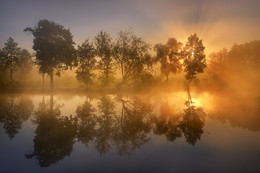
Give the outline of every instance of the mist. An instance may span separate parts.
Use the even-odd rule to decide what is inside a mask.
[[[259,0],[206,1],[202,0],[174,0],[92,1],[31,1],[3,0],[0,4],[0,21],[1,25],[0,38],[0,156],[1,170],[7,172],[172,172],[260,172],[259,162],[260,146],[260,70]]]

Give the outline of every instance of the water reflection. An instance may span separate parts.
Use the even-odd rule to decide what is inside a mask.
[[[59,111],[60,107],[57,103],[56,107],[53,100],[53,96],[51,94],[49,102],[45,102],[44,96],[37,109],[34,113],[34,117],[33,121],[37,126],[35,132],[33,152],[29,154],[25,154],[26,158],[31,158],[36,157],[41,167],[47,167],[55,163],[60,160],[62,160],[65,156],[69,156],[73,149],[73,145],[75,141],[76,131],[76,125],[74,120],[71,116],[69,117],[65,116],[61,116],[60,109]]]
[[[179,124],[179,127],[181,130],[186,139],[187,143],[192,144],[190,145],[195,145],[195,144],[200,138],[203,133],[203,129],[205,120],[205,115],[206,115],[201,108],[196,108],[196,106],[194,106],[191,100],[185,102],[185,104],[187,108],[185,109],[184,110],[184,111]]]
[[[150,132],[152,122],[150,117],[152,110],[152,106],[141,99],[140,98],[136,98],[132,100],[126,100],[122,98],[113,99],[109,96],[102,96],[99,100],[97,104],[97,109],[92,105],[89,99],[85,100],[84,104],[78,105],[76,112],[78,132],[77,136],[79,141],[83,143],[87,146],[92,142],[97,150],[101,156],[106,153],[109,152],[112,146],[116,147],[120,156],[131,154],[134,150],[149,141],[148,133]],[[116,102],[121,103],[121,109],[120,114],[116,114]]]
[[[108,96],[102,96],[98,104],[99,113],[101,114],[97,115],[96,114],[97,124],[96,133],[95,148],[99,151],[100,155],[102,155],[107,152],[110,151],[112,143],[112,137],[114,128],[115,114],[115,104],[113,100]]]
[[[109,95],[105,95],[94,97],[86,97],[77,100],[77,106],[74,108],[70,108],[71,99],[63,99],[52,95],[48,96],[37,96],[37,98],[41,97],[38,103],[34,105],[31,98],[28,96],[9,95],[0,97],[0,122],[9,138],[13,139],[21,127],[23,122],[30,118],[36,127],[34,132],[33,147],[30,152],[24,154],[28,159],[32,158],[36,159],[41,167],[47,167],[67,157],[72,153],[75,142],[83,143],[87,150],[91,144],[101,156],[113,150],[117,151],[120,156],[129,156],[137,150],[151,141],[151,132],[156,135],[161,135],[165,136],[167,140],[173,142],[179,138],[184,138],[188,144],[194,146],[201,138],[204,132],[205,120],[205,116],[222,121],[229,120],[232,125],[259,131],[260,127],[259,122],[259,109],[256,103],[245,106],[242,106],[241,102],[238,103],[218,97],[211,98],[207,95],[200,98],[194,98],[188,97],[187,101],[180,102],[173,102],[174,98],[164,97],[156,98],[136,97],[128,97]],[[74,113],[71,115],[62,111],[64,107],[72,109]],[[215,107],[206,105],[206,101],[214,103]],[[63,105],[62,100],[66,100],[67,104]],[[196,106],[196,101],[200,102],[199,106]]]
[[[21,127],[22,122],[26,121],[31,115],[34,106],[32,101],[29,97],[25,96],[17,96],[11,95],[13,96],[1,96],[0,99],[0,123],[2,123],[6,133],[10,139],[14,138],[18,131]]]
[[[96,135],[96,130],[97,120],[95,115],[96,111],[96,110],[93,106],[89,100],[85,100],[85,102],[77,107],[76,111],[77,125],[77,136],[78,140],[85,144],[87,148],[90,142],[94,142],[93,141]]]
[[[182,136],[179,126],[179,121],[181,117],[181,114],[177,112],[169,105],[168,100],[166,97],[166,101],[161,102],[160,109],[160,114],[161,115],[154,117],[155,126],[154,131],[155,134],[162,135],[164,134],[169,141],[173,141],[177,138]]]
[[[149,133],[152,127],[152,123],[151,119],[153,108],[151,104],[144,99],[139,98],[135,98],[131,100],[124,99],[120,97],[118,100],[121,104],[121,112],[120,116],[117,117],[115,134],[114,135],[114,141],[118,149],[120,156],[124,155],[128,155],[132,153],[135,149],[139,148],[150,140],[149,136],[148,138],[148,133]]]
[[[197,108],[189,97],[187,101],[185,103],[185,107],[183,111],[183,113],[179,113],[169,106],[168,101],[166,98],[166,102],[162,103],[160,109],[160,116],[154,118],[155,125],[154,132],[155,134],[159,134],[160,135],[164,134],[169,141],[175,141],[177,137],[178,138],[184,136],[188,144],[194,145],[200,138],[203,133],[203,129],[205,120],[205,115],[206,115],[201,108]]]

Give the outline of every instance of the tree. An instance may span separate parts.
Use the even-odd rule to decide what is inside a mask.
[[[4,58],[4,52],[0,47],[0,71],[3,72],[4,70],[4,63],[2,63],[2,61]]]
[[[28,75],[31,71],[33,67],[33,63],[32,56],[28,51],[29,50],[23,49],[21,49],[19,57],[20,60],[19,65],[19,69],[17,70],[19,73],[19,79],[22,81],[24,81],[24,79],[28,78]]]
[[[247,66],[254,67],[258,69],[259,69],[260,60],[259,55],[260,57],[260,40],[257,40],[253,41],[247,42],[243,44],[234,44],[231,49],[228,53],[228,63],[231,64],[233,65],[231,66],[238,65],[236,66],[241,65],[244,67]],[[240,66],[239,69],[241,69]]]
[[[20,61],[20,48],[18,47],[18,43],[15,42],[13,38],[9,37],[6,43],[5,42],[5,47],[3,49],[1,59],[1,64],[3,65],[3,69],[5,70],[9,69],[10,70],[10,74],[11,84],[13,83],[13,73],[18,69]]]
[[[4,57],[4,52],[0,47],[0,86],[2,86],[6,85],[8,78],[7,76],[8,76],[7,72],[5,70],[5,64],[3,63]]]
[[[95,49],[92,43],[89,42],[89,40],[87,40],[80,46],[78,46],[77,54],[78,56],[78,62],[79,66],[77,67],[76,74],[77,81],[78,80],[82,82],[88,86],[92,83],[93,83],[93,79],[95,75],[93,72],[93,71],[95,68],[96,61],[95,57],[96,53]]]
[[[206,57],[204,52],[205,48],[203,45],[202,40],[198,38],[196,34],[192,34],[188,39],[184,48],[182,52],[182,54],[184,61],[184,70],[186,73],[186,79],[190,81],[196,77],[197,73],[203,73],[205,68],[206,68]]]
[[[175,73],[180,72],[182,67],[180,61],[180,52],[182,45],[182,43],[177,41],[175,38],[169,38],[166,44],[162,44],[160,43],[155,45],[154,48],[156,52],[156,60],[160,62],[161,66],[160,68],[161,70],[161,74],[165,76],[166,78],[166,82],[168,81],[168,77],[170,73]]]
[[[152,65],[152,61],[151,56],[149,52],[150,48],[150,45],[144,41],[143,40],[143,39],[138,37],[131,32],[129,31],[122,31],[118,33],[118,37],[116,43],[114,47],[113,52],[117,65],[119,65],[121,73],[122,79],[122,84],[127,83],[132,80],[132,81],[138,79],[143,75],[145,71],[145,66],[147,70],[147,68]]]
[[[28,52],[29,51],[25,49],[21,49],[20,54],[20,62],[19,64],[21,72],[27,72],[31,70],[32,68],[32,63],[33,65],[32,59],[32,55]]]
[[[101,75],[100,77],[103,85],[108,85],[110,80],[113,78],[113,71],[112,66],[113,68],[112,50],[113,46],[112,43],[112,39],[108,33],[101,31],[100,31],[98,35],[95,38],[95,43],[97,56],[100,58],[98,67],[101,71]]]
[[[50,88],[53,89],[53,75],[54,73],[59,76],[63,70],[68,70],[66,69],[71,68],[76,65],[76,55],[74,47],[73,37],[69,29],[65,29],[62,25],[57,24],[52,21],[44,20],[40,20],[37,25],[34,29],[30,27],[25,28],[24,32],[25,31],[31,32],[34,37],[33,43],[33,48],[36,52],[36,64],[39,65],[39,71],[44,74],[47,73],[50,77]]]
[[[217,52],[213,52],[209,55],[210,61],[209,59],[209,64],[213,66],[219,65],[223,65],[227,62],[228,58],[228,50],[225,48],[222,49]]]

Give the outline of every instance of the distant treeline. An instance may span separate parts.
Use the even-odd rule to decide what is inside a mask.
[[[229,52],[226,48],[224,48],[216,52],[214,52],[209,55],[209,60],[210,58],[209,64],[214,65],[223,65],[225,64],[230,66],[232,63],[234,67],[238,65],[248,66],[253,67],[259,67],[260,63],[260,40],[256,40],[254,41],[249,42],[242,44],[234,44]]]
[[[50,79],[50,88],[53,89],[53,79],[54,75],[60,76],[64,70],[75,69],[75,75],[77,80],[88,88],[93,88],[93,86],[99,86],[103,88],[109,88],[116,85],[119,88],[123,86],[136,86],[151,85],[159,81],[163,81],[167,82],[169,75],[179,73],[183,71],[187,80],[190,81],[196,77],[197,73],[203,73],[207,65],[206,58],[202,41],[196,34],[189,36],[185,45],[173,38],[169,38],[165,44],[160,43],[152,46],[141,38],[137,36],[131,31],[120,31],[116,39],[112,39],[109,33],[102,31],[99,32],[92,41],[88,39],[80,45],[76,46],[73,40],[73,37],[69,29],[65,29],[63,26],[47,20],[40,20],[34,28],[30,27],[25,28],[24,32],[29,32],[34,36],[33,45],[34,55],[30,54],[27,50],[19,48],[17,43],[10,37],[5,44],[4,48],[0,49],[0,59],[1,63],[0,84],[1,87],[17,86],[15,82],[18,78],[21,82],[35,65],[42,76],[43,84],[45,75],[48,75]],[[210,65],[231,62],[240,62],[248,64],[259,64],[259,41],[255,41],[242,45],[234,45],[230,51],[224,49],[210,55]],[[155,65],[160,64],[161,80],[157,80],[154,75]],[[153,48],[155,55],[150,54]]]

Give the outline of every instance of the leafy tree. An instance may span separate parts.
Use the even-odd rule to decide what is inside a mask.
[[[165,76],[166,78],[166,82],[168,81],[168,77],[170,73],[176,73],[180,71],[182,67],[180,61],[180,52],[182,45],[182,43],[177,41],[175,38],[169,38],[166,44],[156,44],[154,47],[154,48],[156,52],[156,60],[159,61],[161,65],[160,70],[161,70],[161,74]]]
[[[247,42],[243,44],[234,44],[231,49],[228,53],[228,63],[233,65],[239,65],[255,67],[254,66],[258,69],[259,69],[260,60],[259,55],[260,57],[260,40],[257,40],[253,41]]]
[[[93,72],[93,71],[95,68],[96,61],[95,57],[96,53],[95,49],[92,43],[89,42],[89,40],[87,40],[80,46],[78,46],[77,54],[78,56],[78,62],[79,66],[77,67],[76,74],[77,81],[78,80],[82,82],[88,86],[92,83],[93,83],[93,79],[95,75]]]
[[[23,74],[28,73],[28,70],[29,72],[32,68],[33,63],[32,60],[32,55],[28,52],[29,51],[25,49],[21,49],[20,54],[20,60],[19,67],[20,65],[20,70]]]
[[[68,69],[73,67],[76,63],[76,56],[74,46],[73,37],[69,29],[65,29],[63,26],[47,20],[40,20],[35,28],[27,27],[24,31],[31,32],[34,37],[33,44],[34,42],[33,48],[36,52],[36,64],[39,65],[39,71],[44,74],[47,73],[50,77],[50,88],[53,89],[53,74],[60,76],[61,72]]]
[[[4,69],[4,63],[2,63],[2,61],[4,58],[4,52],[0,47],[0,63],[1,61],[0,66],[0,71],[2,72]]]
[[[100,77],[103,85],[108,85],[110,80],[113,78],[113,67],[112,50],[113,46],[112,43],[112,39],[108,33],[102,31],[101,30],[95,38],[95,43],[97,56],[100,58],[98,67],[101,71],[101,75]]]
[[[8,74],[5,69],[5,64],[3,62],[4,57],[4,53],[2,49],[0,47],[0,86],[5,86],[6,84],[7,79],[8,81]]]
[[[213,52],[209,55],[210,61],[209,59],[209,64],[213,66],[220,65],[222,65],[226,63],[228,59],[228,50],[225,48],[222,49],[217,52]]]
[[[197,73],[203,73],[205,68],[206,68],[206,57],[204,52],[205,48],[203,45],[202,40],[198,38],[196,34],[192,34],[188,39],[184,48],[182,52],[182,54],[184,61],[184,70],[186,73],[186,79],[190,81],[196,77]]]
[[[13,38],[9,37],[6,43],[5,42],[5,46],[2,51],[1,61],[2,67],[5,70],[10,70],[10,75],[11,83],[13,83],[13,77],[14,71],[16,71],[18,69],[20,61],[20,48],[18,47],[18,43],[15,42]]]
[[[138,37],[131,32],[129,31],[122,31],[118,33],[118,37],[113,51],[116,62],[119,65],[121,73],[122,79],[122,84],[138,79],[142,78],[141,77],[145,72],[145,66],[147,70],[147,68],[152,65],[152,61],[151,56],[149,52],[150,48],[150,45],[144,41],[143,40],[143,39]]]

